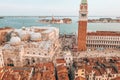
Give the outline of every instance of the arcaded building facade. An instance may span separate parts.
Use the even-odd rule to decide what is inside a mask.
[[[90,48],[116,48],[114,49],[120,48],[120,32],[110,31],[98,31],[94,32],[88,32],[87,35],[87,47]]]
[[[59,46],[59,30],[58,28],[50,27],[32,27],[30,28],[14,29],[13,31],[9,33],[10,37],[10,38],[6,44],[4,45],[3,46],[1,51],[0,54],[0,60],[3,60],[0,62],[0,66],[21,66],[30,65],[34,65],[35,63],[42,62],[52,61],[54,55],[56,50]],[[3,57],[1,57],[2,54]]]

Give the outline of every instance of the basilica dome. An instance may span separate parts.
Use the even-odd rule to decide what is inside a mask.
[[[34,41],[40,41],[41,39],[41,34],[39,33],[32,33],[31,36],[31,40]]]
[[[28,41],[30,36],[28,31],[26,30],[28,29],[23,28],[21,29],[16,30],[16,31],[23,42],[24,41]]]
[[[11,37],[10,42],[11,45],[16,45],[20,44],[21,40],[20,38],[16,36],[17,37]]]

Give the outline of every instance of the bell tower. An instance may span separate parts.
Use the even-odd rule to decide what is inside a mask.
[[[86,41],[87,29],[88,15],[88,7],[87,0],[82,0],[81,2],[79,14],[78,28],[78,51],[86,51],[87,47],[86,49]]]

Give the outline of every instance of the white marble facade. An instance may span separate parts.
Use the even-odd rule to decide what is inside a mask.
[[[33,27],[29,28],[16,29],[11,33],[11,37],[9,41],[3,46],[0,54],[0,60],[3,60],[1,61],[0,62],[0,66],[17,66],[32,65],[36,63],[39,63],[41,61],[50,61],[52,60],[56,50],[58,47],[59,41],[58,43],[59,35],[59,30],[58,28],[50,27]]]

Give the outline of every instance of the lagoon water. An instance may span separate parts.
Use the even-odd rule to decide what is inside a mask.
[[[0,19],[0,27],[4,27],[7,26],[15,28],[22,28],[23,26],[27,27],[36,26],[41,26],[39,27],[43,26],[56,27],[60,29],[60,33],[65,34],[76,33],[78,28],[78,22],[77,24],[78,18],[79,17],[68,17],[72,19],[72,24],[45,24],[39,23],[39,19],[40,20],[44,18],[34,17],[5,17],[2,19]],[[120,31],[120,23],[88,23],[88,31]],[[59,18],[63,18],[65,17],[61,17]],[[47,17],[50,18],[52,17]],[[57,18],[59,17],[54,17]]]

